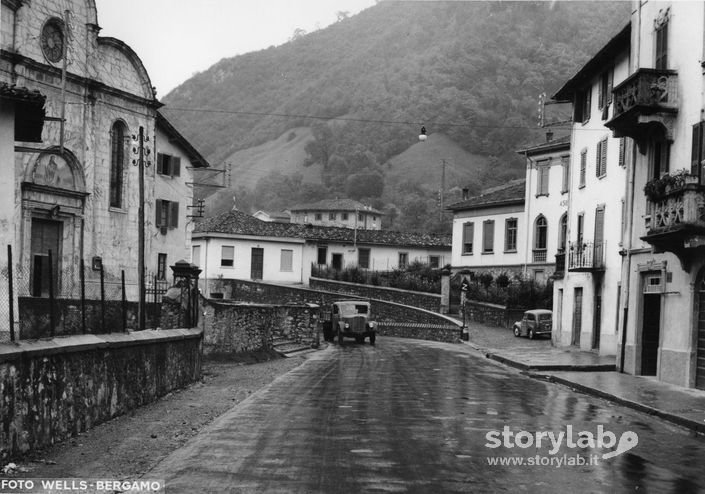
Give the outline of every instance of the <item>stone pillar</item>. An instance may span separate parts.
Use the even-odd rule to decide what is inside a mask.
[[[450,277],[451,271],[447,266],[442,269],[441,274],[441,299],[440,314],[448,314],[450,310]]]
[[[199,298],[198,279],[202,269],[182,259],[169,268],[173,270],[174,283],[164,296],[162,304],[161,325],[162,329],[185,328],[197,327],[199,317]]]

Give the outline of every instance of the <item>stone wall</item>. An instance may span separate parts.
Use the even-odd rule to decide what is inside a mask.
[[[275,338],[280,337],[311,345],[318,343],[319,333],[320,307],[314,304],[283,305],[279,304],[274,305],[242,303],[226,301],[209,300],[204,302],[204,354],[215,355],[224,355],[248,352],[254,352],[271,349]]]
[[[380,323],[377,330],[378,334],[385,336],[393,336],[418,339],[444,342],[455,343],[461,339],[460,326],[449,324],[409,323],[399,322],[389,322],[385,321]]]
[[[436,294],[412,291],[393,288],[362,284],[337,281],[311,277],[309,283],[310,288],[373,299],[390,301],[402,304],[438,312],[441,306],[441,294]]]
[[[458,341],[462,324],[437,312],[393,302],[352,295],[343,296],[339,293],[288,285],[277,285],[265,283],[241,280],[223,280],[231,289],[233,298],[240,302],[249,302],[262,304],[271,303],[279,305],[286,304],[316,304],[321,307],[322,317],[330,303],[336,300],[357,298],[371,301],[373,317],[379,322],[385,324],[388,329],[380,330],[380,335],[386,334],[411,338],[432,339],[439,341]],[[430,325],[426,331],[414,324]],[[455,331],[456,337],[448,336],[448,332]]]
[[[512,328],[513,323],[522,317],[524,309],[510,309],[502,305],[488,303],[469,300],[465,302],[466,317],[468,321],[473,321],[498,327]]]
[[[181,330],[143,331],[126,334],[72,336],[48,340],[28,341],[0,345],[0,459],[5,460],[59,442],[133,409],[151,402],[175,389],[181,388],[201,378],[201,330]]]

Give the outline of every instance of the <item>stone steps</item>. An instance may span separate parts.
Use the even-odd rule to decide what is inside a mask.
[[[273,350],[285,357],[288,357],[305,351],[309,351],[313,349],[312,345],[313,342],[302,341],[298,342],[292,339],[281,337],[276,337],[273,341]]]

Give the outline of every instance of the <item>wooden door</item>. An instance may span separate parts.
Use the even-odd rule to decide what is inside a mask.
[[[582,324],[583,289],[582,287],[574,288],[574,305],[572,329],[572,340],[571,344],[579,347],[580,343]]]
[[[31,229],[31,254],[30,259],[31,295],[37,297],[44,297],[49,296],[50,279],[53,281],[54,296],[58,295],[60,264],[60,248],[62,236],[62,222],[40,219],[33,219]],[[49,254],[51,250],[51,270],[50,272]]]
[[[263,248],[251,248],[251,279],[255,280],[259,280],[263,279],[263,262],[264,252]]]
[[[643,301],[642,343],[641,362],[641,375],[657,375],[658,352],[660,336],[661,302],[661,294],[643,294]]]

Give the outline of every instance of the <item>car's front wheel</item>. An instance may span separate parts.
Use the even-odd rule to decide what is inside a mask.
[[[376,334],[375,333],[371,333],[369,337],[371,346],[372,345],[375,345]]]
[[[536,336],[533,329],[529,329],[528,335],[529,339],[533,340],[535,337]]]
[[[520,328],[518,326],[514,326],[514,333],[515,337],[520,337],[521,335]]]
[[[339,345],[343,345],[344,338],[343,333],[339,331],[338,334],[338,341]]]

